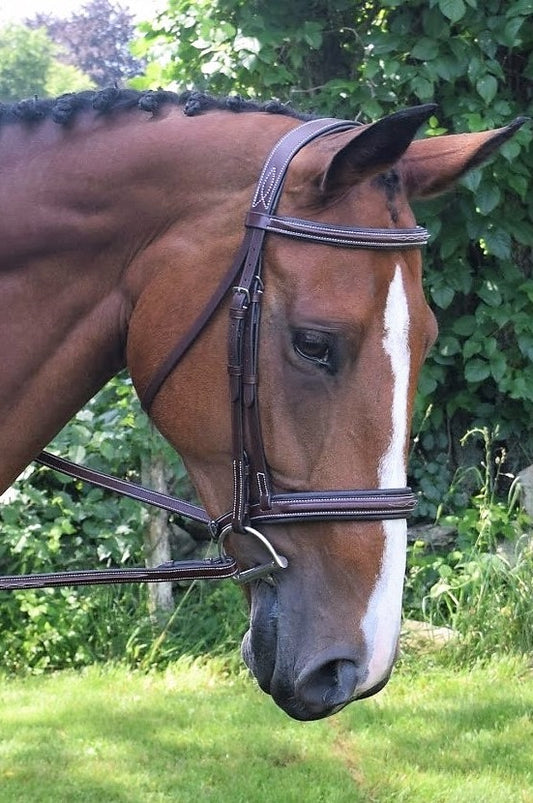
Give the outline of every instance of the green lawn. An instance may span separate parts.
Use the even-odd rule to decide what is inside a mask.
[[[38,678],[3,680],[0,685],[0,803],[36,803],[82,801],[146,803],[157,801],[299,802],[419,801],[423,803],[533,803],[533,674],[524,663],[500,660],[470,673],[430,666],[424,658],[425,669],[413,662],[396,672],[388,688],[375,698],[355,704],[330,720],[304,724],[291,721],[244,676],[227,675],[215,661],[201,665],[183,661],[164,672],[145,675],[132,673],[122,667],[91,669],[82,673],[65,672]]]

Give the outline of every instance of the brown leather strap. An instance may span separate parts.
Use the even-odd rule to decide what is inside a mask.
[[[232,264],[223,277],[207,303],[190,327],[169,354],[158,369],[145,390],[140,396],[141,405],[147,414],[149,412],[153,401],[162,385],[176,366],[196,340],[211,319],[229,290],[234,283],[247,252],[247,244],[245,239],[241,244],[239,251]]]
[[[247,216],[246,223],[248,227],[261,229],[273,233],[313,242],[347,248],[359,248],[380,250],[389,249],[400,249],[419,248],[428,243],[429,233],[422,227],[416,227],[409,229],[395,229],[363,228],[335,225],[297,218],[279,217],[250,211]]]
[[[249,506],[249,520],[254,527],[265,524],[279,524],[299,522],[356,520],[354,521],[372,521],[405,518],[413,512],[417,505],[417,498],[409,487],[397,489],[353,490],[330,491],[286,494],[276,494],[271,497],[269,508],[264,508],[258,501]],[[218,534],[232,521],[229,513],[212,523],[212,528]]]
[[[35,588],[58,587],[77,585],[95,585],[149,582],[166,582],[189,581],[197,579],[209,579],[220,580],[234,577],[238,574],[236,562],[230,557],[193,561],[168,562],[152,568],[138,568],[68,571],[12,576],[0,576],[0,590],[19,590]]]
[[[327,511],[327,520],[373,520],[405,518],[414,510],[417,504],[417,498],[408,487],[399,489],[384,489],[349,491],[330,491],[273,495],[270,510],[262,510],[258,504],[250,508],[250,518],[254,526],[261,524],[302,521],[325,520],[324,512]]]
[[[201,523],[207,526],[210,522],[210,518],[204,509],[196,505],[153,490],[127,480],[123,480],[94,469],[79,465],[43,450],[36,459],[38,463],[54,470],[104,489],[135,500],[170,512]]]
[[[262,290],[261,257],[266,229],[259,227],[248,227],[244,240],[247,245],[247,251],[230,306],[230,319],[228,339],[228,371],[230,379],[234,489],[232,523],[234,530],[243,532],[249,516],[250,490],[261,494],[261,505],[270,504],[271,484],[263,447],[256,391],[256,371],[259,331],[260,298]],[[318,137],[330,132],[354,128],[356,123],[326,118],[307,122],[287,132],[276,144],[265,161],[250,209],[259,216],[271,214],[276,208],[290,162],[302,148]]]

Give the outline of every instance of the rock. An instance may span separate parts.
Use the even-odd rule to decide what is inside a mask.
[[[453,526],[447,525],[442,525],[426,524],[416,526],[408,529],[408,542],[413,543],[416,541],[421,541],[428,547],[435,549],[450,549],[454,546],[457,535],[457,531]]]
[[[533,465],[532,465],[522,470],[518,475],[521,489],[521,501],[524,508],[528,515],[533,519]]]
[[[457,636],[456,632],[452,629],[448,627],[437,627],[427,622],[423,622],[415,620],[404,620],[402,627],[401,640],[404,646],[419,647],[430,646],[442,647]]]

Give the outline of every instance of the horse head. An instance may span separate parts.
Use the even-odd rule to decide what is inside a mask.
[[[436,321],[424,297],[420,248],[346,247],[267,230],[262,257],[262,311],[258,342],[257,393],[261,438],[273,493],[284,495],[359,489],[391,489],[405,486],[410,423],[419,370],[437,334]],[[290,716],[305,720],[327,716],[354,700],[371,695],[386,685],[398,650],[406,544],[406,520],[347,520],[302,518],[282,523],[267,522],[261,531],[288,564],[286,569],[246,584],[251,623],[243,642],[243,657],[260,684]],[[276,214],[284,220],[311,222],[327,230],[412,231],[415,224],[409,201],[444,192],[466,171],[485,160],[522,122],[491,132],[414,139],[415,133],[434,107],[422,107],[396,113],[376,123],[325,134],[308,143],[291,158]],[[141,396],[174,336],[162,322],[172,320],[177,333],[188,327],[191,304],[197,309],[207,297],[196,276],[225,268],[236,250],[253,189],[269,147],[298,124],[293,120],[251,113],[238,135],[221,183],[214,155],[207,157],[203,177],[218,205],[204,206],[188,231],[182,226],[172,236],[179,241],[180,289],[177,297],[169,287],[169,271],[149,286],[134,310],[129,329],[129,364]],[[226,378],[227,304],[222,304],[199,339],[159,388],[150,411],[155,423],[183,456],[202,501],[215,518],[233,505],[232,436]],[[264,547],[243,529],[233,528],[225,542],[243,570],[264,562]],[[228,115],[217,111],[204,117],[223,137]],[[248,469],[258,477],[261,469],[253,463]]]

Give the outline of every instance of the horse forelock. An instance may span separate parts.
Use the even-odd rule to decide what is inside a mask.
[[[401,191],[401,179],[399,174],[393,167],[385,173],[380,174],[373,178],[372,183],[385,193],[387,208],[391,217],[392,222],[396,225],[398,224],[399,214],[396,204],[396,200]]]
[[[262,102],[245,99],[239,95],[220,97],[194,90],[178,93],[162,89],[145,91],[111,87],[101,90],[89,90],[73,93],[67,93],[55,98],[30,98],[11,103],[0,103],[0,124],[11,123],[36,123],[49,119],[60,125],[69,125],[81,112],[92,111],[102,115],[109,115],[128,110],[137,109],[155,115],[165,106],[170,105],[181,107],[185,116],[196,116],[211,110],[223,110],[236,113],[251,112],[260,112],[287,116],[302,120],[312,119],[312,115],[299,113],[290,106],[275,100]]]

